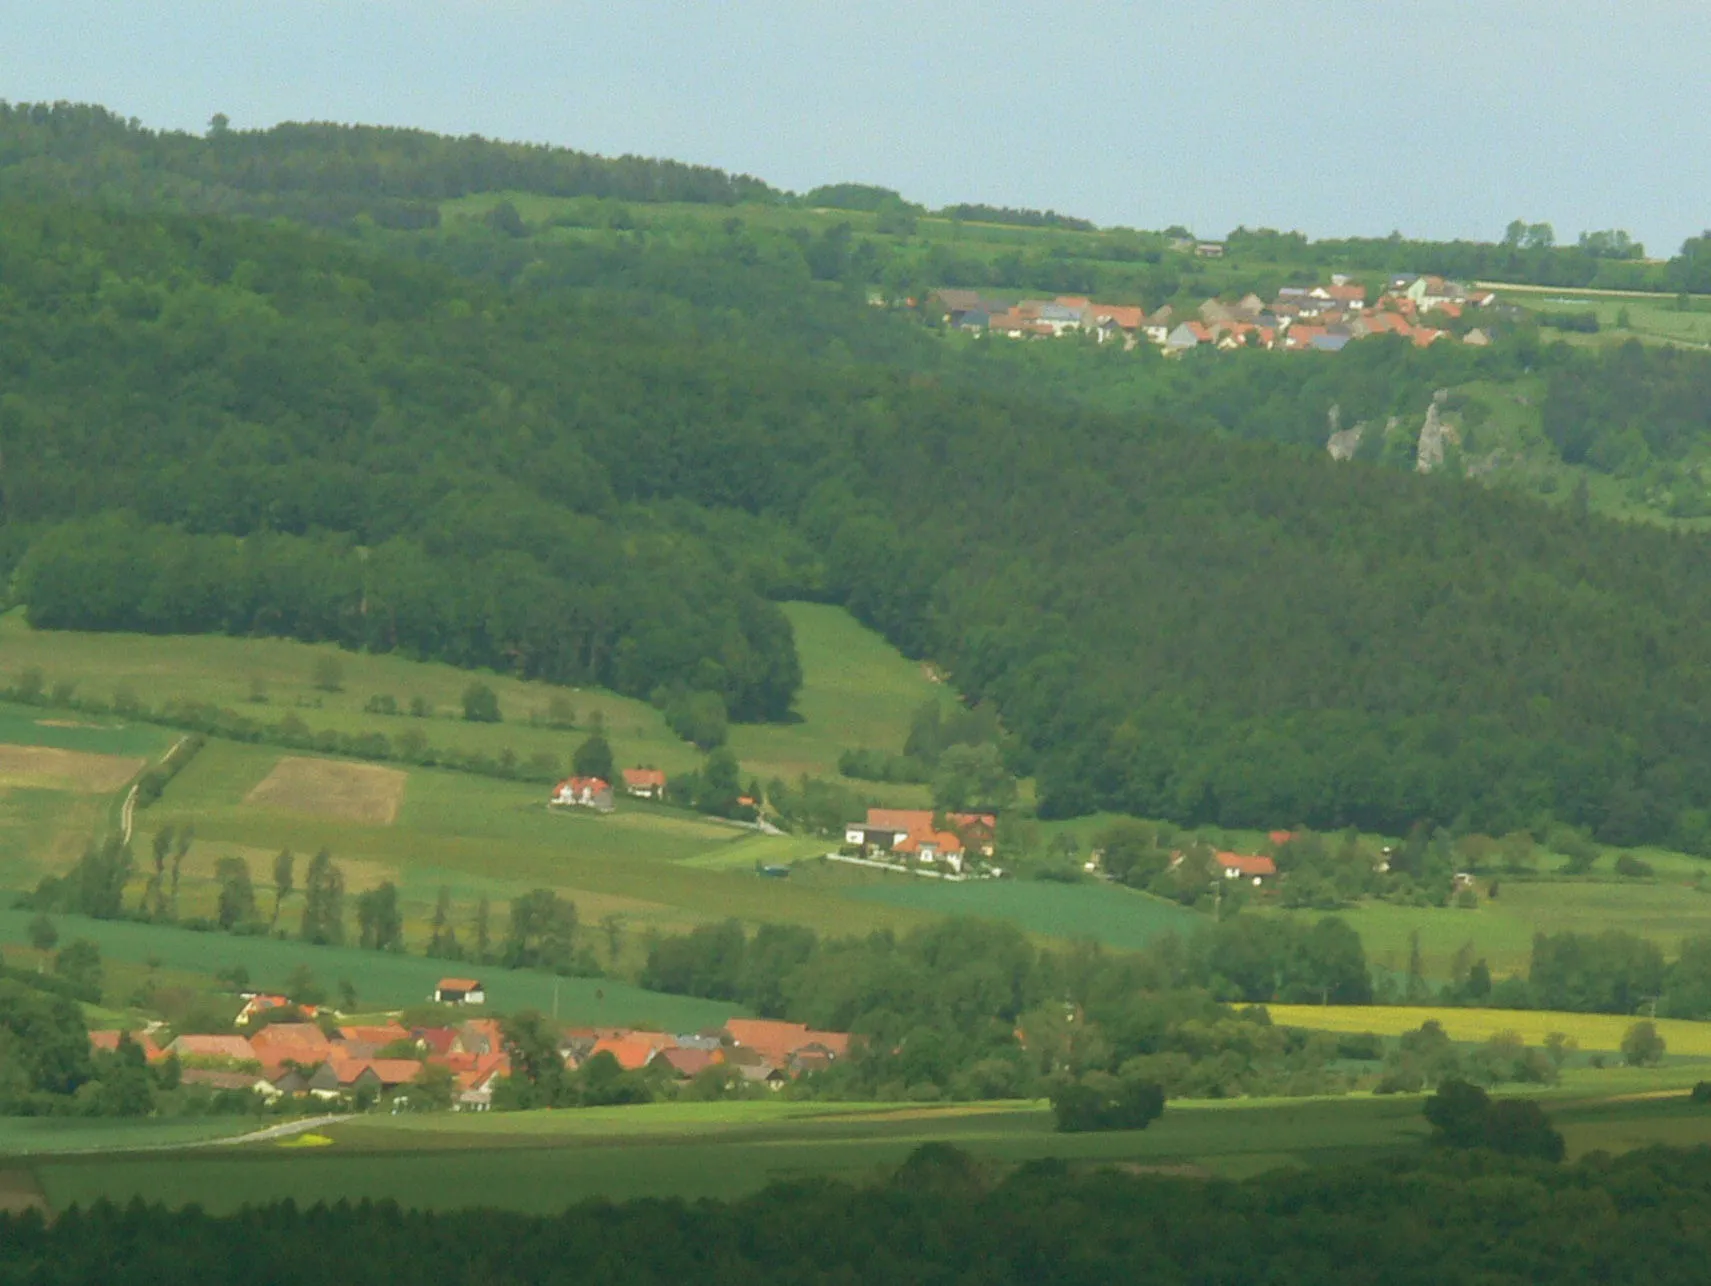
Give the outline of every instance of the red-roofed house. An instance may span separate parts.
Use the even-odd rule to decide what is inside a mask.
[[[272,994],[256,994],[248,997],[245,1004],[234,1020],[235,1025],[244,1026],[260,1015],[274,1010],[291,1007],[293,1003],[287,996]],[[297,1007],[307,1016],[312,1017],[318,1012],[315,1006],[301,1005]]]
[[[649,1065],[668,1067],[679,1077],[685,1079],[692,1078],[708,1067],[722,1062],[721,1052],[717,1050],[670,1048],[656,1051],[651,1057]]]
[[[316,1025],[307,1023],[275,1023],[263,1028],[249,1042],[256,1058],[270,1075],[289,1063],[304,1066],[318,1065],[326,1061],[332,1052],[332,1043]]]
[[[610,1054],[624,1071],[634,1071],[646,1067],[657,1053],[676,1044],[671,1038],[652,1033],[631,1032],[620,1036],[603,1038],[597,1041],[588,1055],[590,1059],[602,1053]]]
[[[550,805],[565,807],[584,807],[603,812],[612,811],[614,806],[611,785],[603,779],[595,777],[579,777],[573,776],[558,783],[550,800]]]
[[[1096,303],[1089,306],[1095,323],[1110,321],[1126,332],[1135,333],[1144,323],[1144,310],[1139,306],[1131,306]]]
[[[793,1055],[809,1050],[821,1052],[829,1060],[847,1056],[851,1037],[846,1033],[818,1031],[801,1024],[770,1020],[734,1018],[727,1022],[725,1031],[734,1046],[756,1052],[775,1068],[787,1066]]]
[[[120,1043],[121,1032],[115,1029],[90,1031],[89,1036],[92,1051],[116,1053]],[[142,1051],[146,1061],[152,1063],[162,1061],[168,1056],[168,1050],[161,1049],[146,1032],[134,1032],[131,1039]]]
[[[341,1087],[350,1090],[370,1089],[378,1091],[390,1090],[411,1083],[420,1073],[423,1065],[421,1061],[405,1059],[343,1059],[336,1057],[329,1060]]]
[[[626,793],[634,797],[654,799],[664,799],[668,779],[662,770],[638,767],[623,770],[622,775]]]
[[[365,1025],[345,1026],[339,1028],[339,1036],[348,1045],[367,1045],[377,1049],[410,1038],[410,1033],[398,1023],[388,1023],[383,1025]]]
[[[1274,846],[1281,846],[1290,842],[1294,837],[1294,832],[1287,830],[1272,830],[1267,837]]]
[[[1272,857],[1243,855],[1230,852],[1217,852],[1213,862],[1227,880],[1249,880],[1258,886],[1266,879],[1276,875],[1276,867]]]
[[[413,1029],[411,1035],[430,1056],[442,1056],[450,1054],[458,1048],[458,1034],[454,1029],[447,1027]]]
[[[942,815],[949,829],[940,829],[931,810],[885,809],[871,808],[864,822],[850,823],[846,828],[846,842],[859,848],[864,856],[880,853],[891,853],[925,863],[945,862],[952,870],[960,872],[969,848],[989,857],[994,853],[996,818],[993,814],[962,813]]]
[[[184,1035],[176,1038],[168,1047],[167,1051],[186,1063],[192,1060],[237,1065],[258,1065],[262,1060],[248,1038],[234,1035]]]

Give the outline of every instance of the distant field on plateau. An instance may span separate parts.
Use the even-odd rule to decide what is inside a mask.
[[[267,723],[295,714],[313,730],[398,735],[417,730],[432,745],[496,755],[509,748],[523,761],[548,753],[564,765],[599,715],[620,764],[652,764],[670,773],[696,767],[701,754],[669,731],[660,712],[647,704],[598,689],[565,688],[391,655],[364,654],[279,639],[144,635],[31,630],[18,610],[0,617],[0,686],[13,684],[26,669],[39,671],[48,685],[71,682],[81,695],[109,702],[122,688],[152,710],[179,699],[236,709]],[[730,740],[748,776],[836,776],[838,755],[853,744],[901,751],[913,711],[928,700],[953,701],[954,695],[841,609],[819,604],[782,604],[794,630],[805,681],[796,706],[801,722],[776,725],[735,725]],[[466,723],[461,717],[462,692],[473,681],[485,682],[499,696],[503,723]],[[391,696],[402,711],[420,697],[434,713],[426,718],[370,713],[363,708],[375,696]],[[327,692],[315,685],[316,664],[334,657],[343,671],[341,691]],[[554,696],[568,700],[577,726],[571,729],[544,726]],[[926,800],[919,787],[872,787],[901,804]],[[26,743],[94,750],[70,738]],[[12,725],[0,718],[0,741],[13,741]],[[17,719],[43,716],[23,709]],[[104,753],[146,753],[112,748]]]

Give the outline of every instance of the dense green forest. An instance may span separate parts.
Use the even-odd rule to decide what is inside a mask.
[[[0,196],[52,200],[79,198],[171,209],[288,217],[316,224],[342,223],[362,215],[384,226],[419,228],[439,224],[439,201],[475,192],[521,190],[548,195],[729,204],[776,199],[777,194],[760,180],[671,161],[634,157],[606,158],[562,148],[501,143],[475,137],[451,138],[417,130],[315,123],[282,125],[266,131],[232,131],[217,117],[206,137],[150,129],[94,105],[0,104]]]
[[[1711,1150],[1639,1152],[1615,1159],[1599,1153],[1567,1167],[1446,1145],[1387,1161],[1275,1172],[1240,1182],[1220,1182],[1037,1162],[1004,1173],[941,1143],[920,1148],[893,1174],[865,1186],[806,1178],[731,1203],[664,1200],[583,1203],[549,1219],[479,1209],[460,1213],[406,1212],[389,1203],[302,1207],[288,1201],[226,1217],[137,1205],[66,1211],[50,1224],[37,1215],[0,1216],[0,1276],[45,1286],[101,1280],[119,1286],[176,1277],[210,1283],[434,1280],[498,1282],[768,1283],[1029,1283],[1100,1286],[1121,1281],[1323,1283],[1544,1282],[1699,1283],[1710,1246],[1701,1213],[1711,1198]]]
[[[553,240],[493,217],[423,231],[327,234],[249,219],[11,201],[0,212],[0,557],[38,625],[286,634],[616,688],[668,702],[710,692],[738,719],[786,718],[801,677],[787,623],[769,599],[804,595],[842,602],[912,655],[930,655],[1003,714],[1011,769],[1038,774],[1043,814],[1112,808],[1189,823],[1355,825],[1398,833],[1422,820],[1497,833],[1550,820],[1592,827],[1603,841],[1711,848],[1706,538],[1610,523],[1574,503],[1553,510],[1449,476],[1415,477],[1408,441],[1375,432],[1352,464],[1332,463],[1321,450],[1331,406],[1346,424],[1419,414],[1438,388],[1543,376],[1545,429],[1567,460],[1680,459],[1706,442],[1704,354],[1578,351],[1523,333],[1489,349],[1366,341],[1337,356],[1246,353],[1175,363],[1113,345],[958,343],[905,312],[867,304],[865,239],[843,224],[764,237],[740,221],[708,222],[697,240]],[[174,174],[229,147],[260,192],[334,187],[341,157],[373,150],[373,190],[432,196],[525,179],[457,164],[488,146],[387,131],[159,137],[89,109],[8,113],[5,176],[94,166],[54,138],[86,135]],[[552,151],[498,148],[490,157],[598,196],[628,174]],[[739,200],[717,184],[698,190],[668,165],[651,179],[675,199]],[[278,154],[306,173],[288,181],[255,159]],[[172,204],[138,190],[120,205]]]
[[[800,678],[786,623],[763,594],[808,590],[839,599],[906,649],[947,663],[968,695],[995,698],[1054,814],[1107,805],[1181,820],[1402,829],[1422,817],[1499,833],[1551,813],[1619,842],[1707,843],[1704,662],[1708,601],[1701,537],[1612,525],[1572,509],[1550,510],[1461,482],[1209,438],[1205,432],[857,362],[708,335],[692,317],[618,307],[610,292],[499,283],[250,222],[10,206],[0,230],[0,431],[7,544],[22,556],[15,587],[40,624],[289,633],[649,692],[674,687],[718,692],[738,718],[781,717]],[[853,332],[871,310],[827,285],[824,309]],[[1383,390],[1386,350],[1376,342],[1374,365],[1343,368]]]

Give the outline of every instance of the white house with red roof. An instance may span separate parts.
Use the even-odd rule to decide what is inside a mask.
[[[1214,865],[1226,880],[1246,880],[1257,886],[1278,873],[1272,857],[1260,855],[1244,855],[1231,852],[1217,852],[1214,857]]]
[[[632,797],[655,799],[663,799],[666,791],[667,779],[664,772],[655,768],[638,767],[621,770],[625,792]]]
[[[851,823],[846,827],[845,842],[860,849],[863,857],[884,853],[926,864],[945,863],[953,872],[960,873],[970,851],[989,857],[994,853],[996,818],[994,814],[974,813],[936,814],[931,810],[869,808],[865,821]]]
[[[550,800],[551,806],[566,807],[586,807],[602,812],[611,812],[614,807],[612,787],[609,782],[597,777],[572,776],[558,783]]]

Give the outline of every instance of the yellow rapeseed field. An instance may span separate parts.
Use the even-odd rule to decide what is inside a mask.
[[[1581,1050],[1612,1051],[1619,1049],[1623,1035],[1637,1019],[1632,1016],[1425,1006],[1333,1006],[1269,1005],[1273,1021],[1281,1025],[1340,1033],[1370,1033],[1392,1037],[1417,1028],[1427,1020],[1436,1020],[1454,1041],[1478,1042],[1504,1031],[1516,1031],[1528,1045],[1543,1045],[1548,1033],[1557,1032],[1574,1039]],[[1670,1054],[1711,1056],[1711,1023],[1662,1019],[1655,1021]]]

